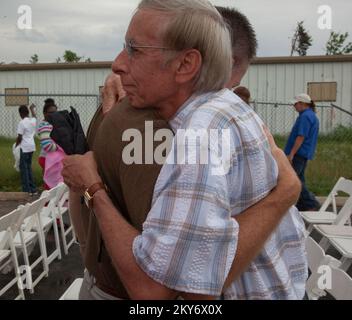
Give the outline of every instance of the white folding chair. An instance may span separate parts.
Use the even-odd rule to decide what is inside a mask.
[[[313,228],[320,233],[323,237],[319,244],[326,250],[327,250],[330,244],[328,240],[332,237],[352,238],[352,226],[345,225],[349,220],[351,216],[352,210],[352,197],[349,197],[340,211],[333,223],[328,225],[326,224],[321,224],[313,225]]]
[[[341,220],[345,219],[344,224],[350,216],[350,214],[346,218],[346,211],[351,213],[352,203],[352,181],[341,177],[335,185],[325,201],[319,211],[306,211],[300,212],[302,217],[308,224],[308,232],[310,233],[313,229],[313,225],[318,224],[341,224]],[[344,205],[339,212],[337,212],[336,199],[338,192],[343,192],[348,194],[349,196]],[[326,211],[330,204],[332,207],[333,211]]]
[[[68,186],[63,183],[61,183],[57,192],[57,215],[60,225],[61,236],[63,244],[64,251],[67,256],[69,248],[76,242],[76,237],[68,207],[69,195],[69,190]],[[68,214],[69,225],[66,229],[63,217],[65,213]],[[71,239],[67,238],[71,233]]]
[[[329,237],[329,241],[339,252],[342,256],[341,260],[341,266],[340,268],[345,271],[347,271],[352,264],[352,237],[350,238],[333,237]]]
[[[331,288],[326,288],[325,291],[332,295],[336,300],[352,300],[352,278],[344,271],[338,268],[332,266],[331,271]]]
[[[60,298],[59,300],[79,300],[79,293],[82,285],[83,279],[84,278],[78,278],[74,280],[74,281],[70,286]]]
[[[321,266],[332,266],[339,267],[341,264],[341,262],[329,255],[326,255],[324,249],[312,238],[309,235],[306,240],[306,246],[308,265],[311,274],[308,279],[306,285],[306,290],[309,300],[315,300],[322,296],[326,294],[323,290],[319,288],[318,283],[319,279],[322,275],[318,272]]]
[[[0,217],[0,264],[2,265],[5,260],[5,267],[9,262],[13,264],[14,274],[15,272],[15,277],[2,288],[0,290],[0,297],[16,284],[18,288],[19,294],[15,299],[25,299],[23,284],[23,281],[20,270],[16,251],[13,240],[14,234],[16,234],[20,228],[20,224],[23,216],[28,209],[28,206],[20,206],[15,210],[4,216]]]
[[[22,225],[19,231],[15,237],[14,242],[15,247],[21,250],[23,254],[25,264],[28,269],[33,276],[33,271],[36,266],[41,262],[44,270],[39,274],[35,280],[32,279],[32,284],[30,289],[31,294],[34,292],[34,288],[39,282],[42,278],[48,276],[49,269],[47,261],[47,257],[46,248],[43,229],[41,217],[40,213],[42,209],[47,201],[47,197],[43,197],[29,204],[28,205],[28,209],[23,216]],[[29,258],[28,247],[32,246],[38,239],[40,254],[38,258],[32,263],[30,263]],[[26,218],[31,218],[25,222],[24,222]]]
[[[352,300],[352,279],[346,272],[341,269],[337,267],[332,265],[329,269],[329,274],[331,278],[328,285],[324,286],[322,290],[317,287],[312,290],[316,293],[318,293],[312,297],[315,300],[326,295],[328,293],[337,300]]]
[[[58,229],[57,222],[57,204],[58,202],[57,197],[57,193],[60,187],[56,187],[48,191],[44,191],[41,197],[46,197],[48,201],[47,205],[42,208],[41,215],[42,220],[44,235],[46,240],[47,233],[48,233],[52,226],[53,227],[55,243],[55,248],[52,253],[48,254],[47,260],[48,265],[53,262],[57,257],[60,261],[62,257],[61,253],[61,249]]]

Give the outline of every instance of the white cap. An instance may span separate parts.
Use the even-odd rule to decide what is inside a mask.
[[[301,102],[309,104],[312,102],[311,97],[307,94],[303,93],[301,94],[300,94],[294,97],[294,101],[293,99],[292,104],[294,104],[298,102]]]

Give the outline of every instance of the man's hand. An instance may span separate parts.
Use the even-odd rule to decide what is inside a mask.
[[[64,158],[63,163],[63,167],[62,174],[65,183],[69,186],[71,190],[77,193],[82,194],[86,191],[85,190],[95,183],[102,181],[97,171],[97,165],[94,157],[94,153],[90,151],[83,155],[78,155],[68,156]]]
[[[123,89],[123,88],[120,77],[119,75],[112,73],[106,78],[104,86],[102,90],[103,108],[103,112],[104,114],[108,113],[111,109],[113,107],[119,102],[127,95]]]
[[[280,189],[282,189],[285,198],[292,203],[292,205],[296,203],[299,197],[301,189],[301,184],[299,179],[296,174],[291,165],[293,156],[290,160],[290,156],[286,156],[282,150],[277,146],[273,137],[269,130],[266,126],[263,126],[264,131],[268,139],[271,149],[272,154],[277,162],[279,170],[278,183],[278,187],[280,184]]]
[[[36,118],[36,111],[35,110],[36,106],[32,103],[29,107],[30,111],[31,111],[32,117]]]

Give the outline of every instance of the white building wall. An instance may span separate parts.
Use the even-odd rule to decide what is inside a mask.
[[[251,92],[252,99],[258,102],[279,103],[289,103],[296,93],[306,92],[308,82],[337,82],[337,100],[335,104],[347,110],[352,113],[352,60],[345,62],[275,63],[256,63],[251,65],[242,82]],[[3,71],[0,65],[0,94],[4,94],[5,88],[29,88],[29,94],[45,94],[49,97],[56,94],[99,94],[99,86],[103,85],[105,77],[111,72],[108,63],[105,67],[83,69],[64,69],[60,70],[52,69],[47,70]],[[297,116],[292,107],[279,105],[276,109],[271,105],[262,105],[258,104],[255,109],[274,132],[283,134],[289,132]],[[318,116],[321,122],[321,132],[328,132],[340,124],[347,126],[352,126],[352,117],[339,111],[327,109],[318,109]],[[0,96],[0,135],[15,136],[17,123],[19,119],[16,107],[5,107],[5,99]],[[57,105],[67,108],[70,104],[77,108],[80,113],[86,129],[97,104],[93,98],[68,99],[56,97]],[[31,97],[29,101],[38,105],[40,114],[45,97]]]
[[[306,92],[308,87],[308,82],[337,82],[337,100],[333,103],[352,113],[352,62],[323,62],[319,63],[301,63],[279,64],[266,64],[268,65],[257,64],[251,65],[241,84],[250,89],[252,100],[259,102],[286,103],[290,102],[296,94]],[[277,133],[288,133],[290,130],[297,116],[293,109],[287,106],[280,106],[274,111],[272,107],[259,104],[255,107],[260,115],[273,131]],[[338,110],[326,109],[318,108],[318,114],[321,124],[321,132],[328,132],[340,124],[346,126],[352,126],[352,117]],[[329,105],[328,102],[319,102],[318,105]]]

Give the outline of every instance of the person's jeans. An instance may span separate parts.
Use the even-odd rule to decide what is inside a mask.
[[[318,210],[320,207],[320,205],[313,194],[307,189],[305,182],[305,177],[304,175],[308,160],[307,159],[297,155],[295,155],[292,162],[292,165],[300,180],[302,184],[302,188],[299,199],[296,205],[296,206],[299,211]]]
[[[36,188],[33,178],[32,169],[32,160],[33,152],[25,153],[21,150],[20,157],[20,170],[22,186],[22,190],[23,192],[34,193],[37,191]]]

